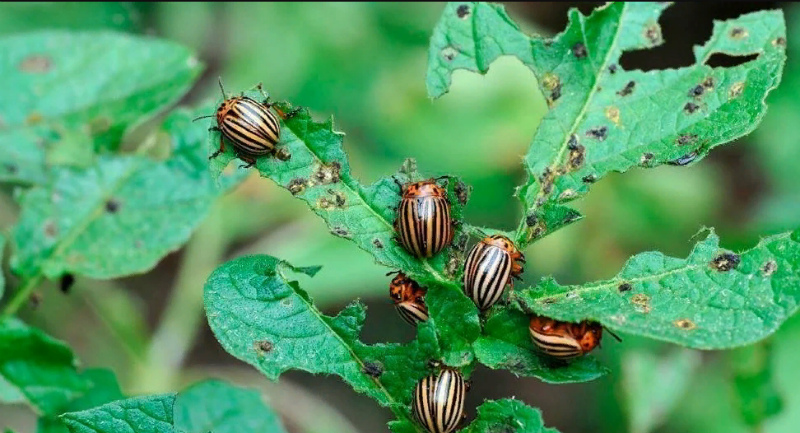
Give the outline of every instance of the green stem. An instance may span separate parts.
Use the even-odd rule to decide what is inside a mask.
[[[43,278],[42,273],[38,273],[26,281],[24,285],[17,290],[6,306],[5,306],[0,314],[0,320],[5,319],[15,314],[20,307],[28,300],[32,291],[36,288]]]
[[[179,371],[188,352],[192,348],[201,328],[203,317],[203,287],[208,276],[220,262],[227,244],[222,226],[223,220],[223,200],[213,206],[208,218],[193,236],[185,248],[177,280],[160,322],[151,340],[144,362],[135,374],[131,384],[141,392],[161,392],[173,389]]]

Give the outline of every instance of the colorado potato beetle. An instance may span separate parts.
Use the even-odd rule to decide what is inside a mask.
[[[220,78],[219,85],[224,99],[218,108],[215,115],[202,116],[193,120],[210,117],[216,117],[217,126],[210,129],[220,132],[220,148],[208,158],[213,159],[224,151],[224,138],[228,140],[234,147],[239,158],[248,163],[245,168],[255,165],[255,157],[274,153],[280,138],[280,124],[278,118],[271,110],[272,105],[269,101],[269,97],[265,94],[260,83],[257,87],[265,99],[262,103],[243,95],[227,98]],[[288,118],[299,112],[299,108],[284,116],[280,111],[281,117]]]
[[[424,181],[411,183],[404,186],[399,184],[402,197],[394,225],[399,237],[399,241],[404,248],[417,257],[431,257],[450,244],[453,239],[454,232],[449,200],[445,189],[436,184],[435,179],[431,179]]]
[[[415,325],[419,322],[428,320],[428,310],[424,300],[427,289],[420,287],[418,283],[401,272],[397,272],[397,274],[390,283],[389,288],[390,296],[393,301],[398,312],[403,319],[411,325]]]
[[[413,401],[413,412],[415,417],[424,428],[432,433],[448,433],[456,429],[464,417],[463,409],[464,405],[465,393],[469,388],[468,384],[458,370],[443,366],[438,373],[430,375],[420,380],[415,387]]]
[[[570,359],[582,356],[590,352],[600,344],[603,328],[599,323],[588,321],[577,323],[564,322],[541,316],[533,315],[530,320],[529,329],[532,340],[539,350],[545,354],[560,359]],[[608,332],[613,336],[619,340],[615,334]]]
[[[470,251],[465,262],[464,273],[464,291],[481,310],[486,310],[499,300],[507,284],[511,285],[513,290],[513,278],[518,278],[523,271],[522,263],[526,263],[523,255],[509,238],[501,235],[494,235],[485,238],[476,244]]]

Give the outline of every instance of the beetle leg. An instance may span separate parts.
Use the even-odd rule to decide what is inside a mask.
[[[219,127],[215,126],[213,126],[208,128],[208,131],[216,132],[220,132],[221,131]]]
[[[220,148],[216,151],[210,156],[209,155],[209,159],[213,159],[215,158],[225,150],[224,145],[223,137],[221,135],[220,137]]]
[[[254,158],[247,156],[239,155],[239,158],[248,163],[245,165],[240,165],[240,168],[242,168],[246,169],[254,166],[256,162]]]
[[[392,176],[392,178],[395,183],[399,188],[400,190],[401,195],[403,191],[403,186],[398,179],[394,176]]]

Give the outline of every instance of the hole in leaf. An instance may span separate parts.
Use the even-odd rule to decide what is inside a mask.
[[[659,20],[663,43],[656,47],[624,52],[618,63],[626,70],[638,69],[643,71],[658,70],[691,66],[696,62],[692,48],[696,45],[702,46],[710,39],[713,29],[713,21],[734,19],[744,14],[757,11],[778,8],[780,4],[773,2],[692,3],[688,2],[678,2],[665,10]],[[736,38],[745,39],[744,33],[736,32]],[[733,38],[732,30],[728,30],[724,36]]]
[[[760,54],[755,54],[740,56],[734,56],[722,53],[715,53],[704,63],[708,66],[713,68],[722,67],[728,68],[738,66],[754,60],[758,58]]]

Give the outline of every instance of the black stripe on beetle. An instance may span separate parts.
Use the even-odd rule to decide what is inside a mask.
[[[439,186],[432,179],[403,186],[402,197],[395,222],[395,228],[398,234],[399,241],[404,248],[416,257],[431,257],[439,252],[452,242],[454,233],[451,217],[450,205],[445,190]]]
[[[509,239],[500,235],[495,235],[485,238],[471,249],[465,262],[464,273],[464,291],[481,310],[486,310],[499,300],[507,284],[511,284],[513,289],[512,278],[520,275],[523,270],[521,263],[524,263],[524,257]]]
[[[454,369],[445,367],[437,374],[430,375],[420,380],[415,387],[412,408],[415,417],[426,430],[432,433],[448,433],[454,431],[458,426],[462,418],[465,394],[468,387],[461,373]]]

